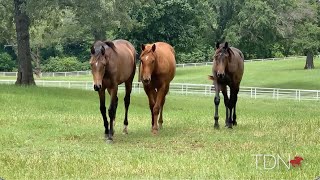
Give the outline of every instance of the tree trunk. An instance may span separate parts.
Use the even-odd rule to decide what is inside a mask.
[[[314,69],[313,57],[313,53],[309,52],[307,54],[306,63],[304,69]]]
[[[32,66],[31,62],[32,60],[31,55],[30,44],[29,39],[30,41],[29,29],[30,23],[29,18],[27,14],[24,9],[20,9],[26,2],[26,0],[14,0],[14,6],[15,16],[14,14],[15,21],[17,38],[18,52],[18,74],[16,84],[19,85],[34,85],[35,83],[33,76]]]

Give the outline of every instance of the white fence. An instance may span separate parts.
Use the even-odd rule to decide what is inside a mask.
[[[240,89],[239,96],[247,97],[256,99],[260,98],[271,99],[277,99],[275,100],[283,99],[287,99],[300,101],[305,100],[320,100],[320,90],[313,90],[291,89],[270,88],[250,87],[241,87]],[[169,92],[173,94],[190,95],[214,96],[214,85],[198,84],[171,83]],[[54,87],[73,88],[80,89],[93,90],[93,86],[92,81],[49,81],[37,80],[36,83],[39,86],[50,87]],[[144,93],[143,87],[141,83],[135,82],[133,84],[133,93]],[[0,80],[0,84],[14,84],[16,80]],[[119,91],[122,92],[125,90],[124,85],[119,85]]]
[[[42,72],[40,76],[43,77],[60,77],[75,76],[86,75],[90,75],[91,73],[91,71],[74,71],[70,72]],[[298,57],[293,57],[275,58],[259,59],[255,59],[245,60],[245,62],[262,61],[270,61],[281,60],[292,59],[305,58],[305,56],[296,56]],[[188,67],[207,66],[212,66],[213,62],[203,62],[201,63],[190,63],[180,64],[176,64],[176,67],[181,67],[183,68]],[[11,76],[15,77],[17,76],[17,72],[0,72],[0,76]]]

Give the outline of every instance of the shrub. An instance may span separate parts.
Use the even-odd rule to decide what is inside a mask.
[[[45,72],[61,72],[76,71],[87,70],[89,69],[89,64],[86,62],[82,63],[78,61],[76,57],[62,57],[64,58],[56,57],[50,57],[47,64],[44,65],[42,71]],[[88,65],[86,65],[87,63]]]
[[[8,53],[0,53],[0,71],[12,71],[15,67],[16,69],[16,65],[15,62],[12,58]]]

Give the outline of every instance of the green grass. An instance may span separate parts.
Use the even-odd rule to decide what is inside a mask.
[[[7,179],[160,179],[292,179],[313,179],[320,174],[320,145],[319,135],[320,131],[319,110],[320,102],[302,101],[251,100],[240,97],[238,106],[238,126],[231,130],[223,128],[219,130],[213,129],[213,97],[187,96],[169,95],[165,104],[164,119],[164,128],[156,135],[151,135],[150,114],[148,109],[147,98],[145,94],[133,94],[129,114],[129,135],[121,134],[124,114],[123,101],[123,94],[119,93],[119,104],[117,112],[115,142],[111,144],[106,144],[103,137],[103,125],[99,110],[98,95],[92,91],[87,91],[53,88],[21,87],[0,85],[0,177]],[[254,154],[279,154],[283,157],[299,155],[304,158],[301,168],[292,168],[288,170],[282,166],[278,169],[264,170],[260,162],[258,170],[255,164]],[[220,125],[223,125],[224,108],[220,104]]]
[[[305,59],[287,60],[274,61],[252,62],[246,62],[244,76],[242,81],[241,86],[267,87],[278,88],[301,89],[320,89],[320,68],[319,58],[315,58],[314,62],[316,69],[310,70],[304,70]],[[212,73],[211,66],[201,66],[199,67],[195,67],[177,68],[176,76],[173,81],[175,83],[186,83],[209,84],[213,83],[208,80],[207,75]],[[39,78],[42,80],[55,80],[78,81],[92,81],[92,75],[82,75],[84,76],[62,77],[47,77]],[[17,79],[14,77],[6,77],[0,76],[0,79]],[[137,81],[137,73],[134,80]]]

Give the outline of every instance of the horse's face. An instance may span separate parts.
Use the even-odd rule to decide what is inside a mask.
[[[219,42],[218,44],[217,42],[216,48],[217,48],[215,52],[214,59],[214,72],[215,72],[217,77],[221,79],[223,79],[225,76],[225,72],[227,65],[228,67],[228,62],[230,61],[231,57],[231,51],[230,46],[229,48],[227,41],[224,46],[220,46]]]
[[[104,47],[103,46],[97,47],[92,46],[91,49],[91,54],[90,63],[93,77],[94,85],[94,89],[95,91],[99,91],[102,87],[102,80],[104,76],[105,72],[105,68],[107,64],[108,58],[108,56],[106,56]]]
[[[142,52],[140,57],[141,61],[141,78],[143,83],[145,84],[149,84],[151,81],[151,76],[154,70],[155,66],[155,53],[154,53],[156,49],[156,45],[154,43],[151,48],[151,46],[148,46],[142,45]]]

